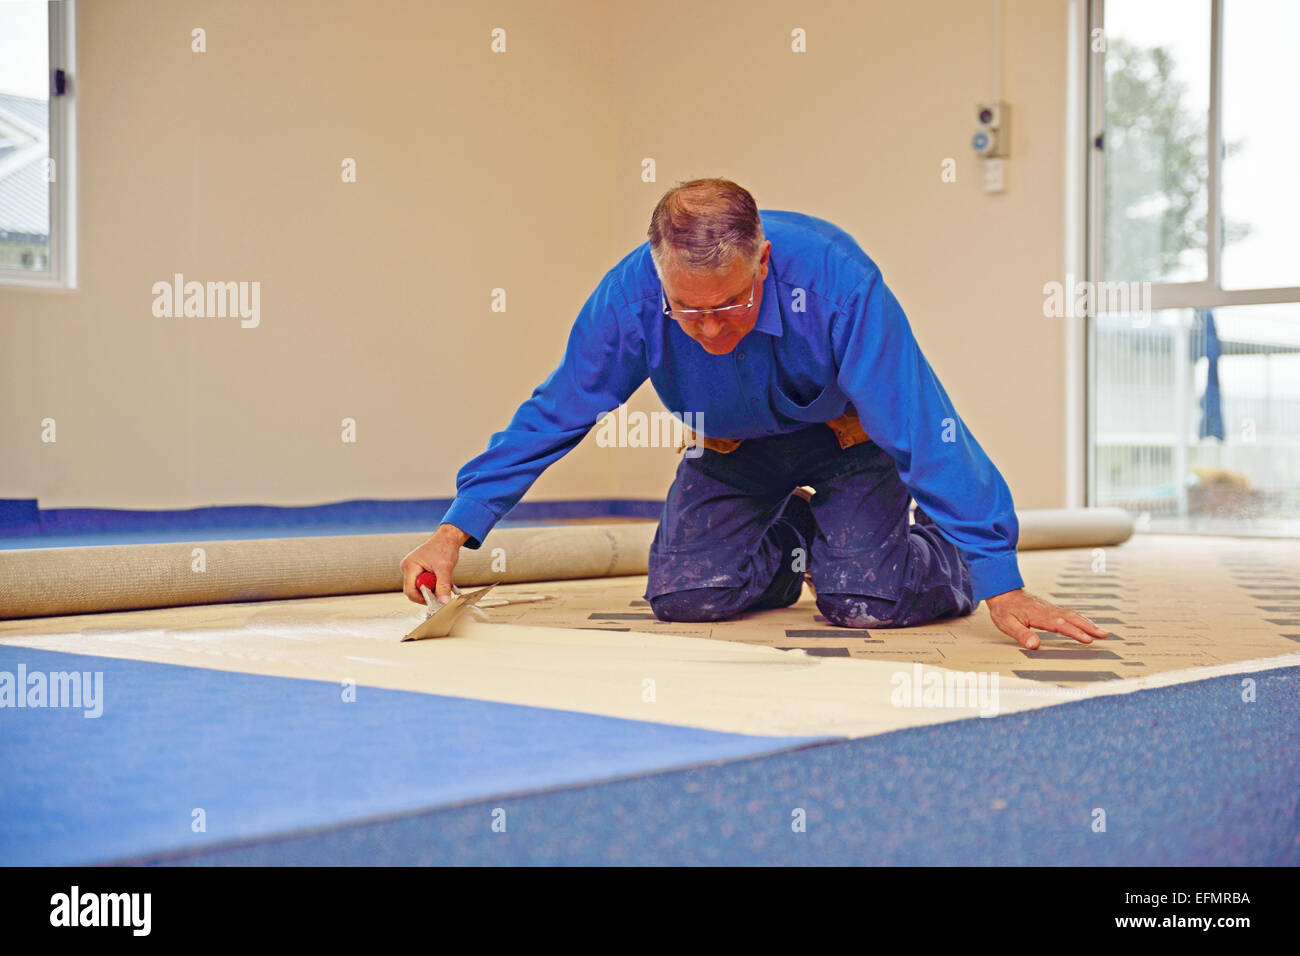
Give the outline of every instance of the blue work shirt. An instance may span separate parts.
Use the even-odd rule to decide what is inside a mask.
[[[493,525],[518,502],[544,469],[574,448],[604,415],[620,407],[648,377],[666,408],[676,417],[702,415],[697,430],[712,438],[754,438],[790,432],[837,418],[852,404],[867,435],[894,460],[905,487],[967,561],[975,601],[1024,586],[1017,564],[1018,522],[1007,483],[961,419],[915,339],[906,316],[877,267],[848,233],[828,221],[790,211],[760,210],[765,236],[772,244],[759,315],[753,329],[726,355],[710,355],[662,311],[661,285],[645,242],[608,271],[584,304],[572,328],[561,364],[540,384],[481,453],[458,471],[456,497],[442,519],[470,535],[467,546],[476,550]]]

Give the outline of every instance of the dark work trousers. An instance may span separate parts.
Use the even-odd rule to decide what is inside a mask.
[[[743,612],[790,606],[800,597],[805,568],[810,574],[820,612],[832,624],[847,627],[904,627],[972,613],[975,608],[966,561],[918,506],[915,525],[907,523],[910,496],[892,459],[871,440],[842,449],[832,429],[822,423],[788,434],[745,440],[729,454],[705,448],[699,457],[682,457],[651,546],[646,597],[659,620],[696,622],[722,620]],[[804,484],[816,489],[810,503],[792,492]]]

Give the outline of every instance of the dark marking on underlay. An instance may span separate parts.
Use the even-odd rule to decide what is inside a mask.
[[[622,632],[630,632],[630,627],[602,627],[580,626],[576,629],[584,629],[601,631]]]
[[[1085,671],[1039,670],[1031,671],[1013,670],[1015,676],[1027,679],[1054,682],[1103,681],[1120,679],[1119,675],[1112,672]]]
[[[1070,644],[1077,643],[1074,638],[1052,632],[1037,630],[1036,633],[1044,640],[1057,641]],[[1102,640],[1115,641],[1124,641],[1124,638],[1114,633],[1108,633],[1107,638]]]
[[[1280,626],[1300,626],[1300,619],[1292,619],[1290,618],[1284,619],[1268,618],[1268,622]]]
[[[1300,633],[1295,634],[1282,634],[1281,637],[1300,643]]]
[[[805,648],[781,647],[777,649],[784,651],[801,650],[810,656],[827,657],[850,657],[848,648],[823,647],[819,648]]]
[[[633,607],[650,607],[649,602],[643,599],[639,599],[629,602],[628,606]]]
[[[591,620],[656,620],[655,615],[651,613],[602,612],[592,612],[587,619]]]
[[[829,638],[850,639],[875,643],[884,643],[883,639],[874,639],[866,637],[870,632],[866,630],[858,630],[847,628],[834,628],[830,629],[788,629],[784,632],[787,638]]]
[[[1099,624],[1103,623],[1108,624],[1115,624],[1124,625],[1125,622],[1117,618],[1109,617],[1094,617],[1090,619],[1095,623]]]
[[[1117,611],[1120,609],[1112,605],[1090,605],[1072,604],[1070,609],[1081,612],[1112,611]]]
[[[1300,606],[1294,605],[1257,605],[1257,609],[1262,611],[1274,613],[1285,612],[1300,611]]]
[[[1021,649],[1021,653],[1032,659],[1055,660],[1074,660],[1119,659],[1119,655],[1109,650],[1089,648],[1056,648],[1046,649],[1041,648],[1033,650]]]
[[[1123,661],[1121,666],[1132,666],[1136,667],[1145,666],[1144,662],[1138,661]]]

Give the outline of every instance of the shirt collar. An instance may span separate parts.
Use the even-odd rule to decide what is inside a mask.
[[[783,328],[774,267],[769,256],[768,275],[763,284],[763,295],[759,315],[754,328],[758,331],[777,337],[783,336]]]

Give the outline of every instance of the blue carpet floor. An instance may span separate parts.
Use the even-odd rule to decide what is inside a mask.
[[[85,717],[84,709],[0,707],[0,864],[86,864],[242,840],[413,811],[506,793],[519,793],[766,753],[807,743],[806,739],[747,736],[540,708],[360,687],[353,702],[344,702],[344,688],[336,684],[0,646],[0,687],[6,674],[64,672],[102,672],[102,717]]]

